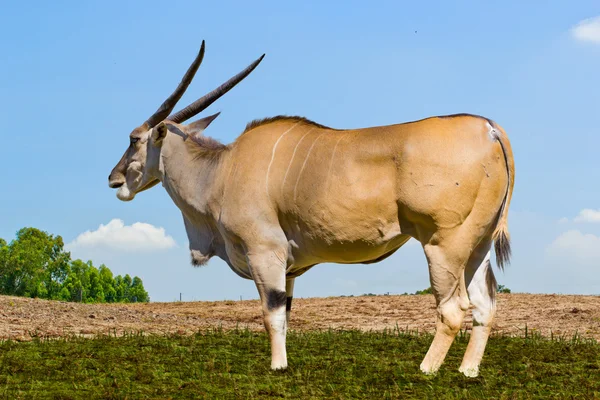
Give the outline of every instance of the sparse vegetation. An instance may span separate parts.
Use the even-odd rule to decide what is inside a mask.
[[[64,244],[61,236],[55,236],[34,228],[24,228],[19,230],[15,239],[9,243],[0,238],[0,294],[66,301],[76,301],[90,303],[119,302],[149,302],[149,297],[143,286],[142,280],[138,277],[132,278],[128,275],[114,277],[110,269],[103,264],[97,269],[91,261],[71,260],[70,253],[64,250]]]
[[[497,292],[500,293],[511,293],[511,290],[503,285],[498,285]]]
[[[288,340],[291,365],[286,372],[272,372],[269,368],[269,348],[266,334],[240,330],[228,332],[213,330],[190,336],[154,336],[132,335],[117,338],[104,336],[95,339],[39,340],[21,343],[8,341],[0,344],[0,397],[14,399],[50,399],[199,398],[263,399],[270,398],[317,399],[456,398],[597,398],[600,394],[600,344],[579,338],[550,340],[528,333],[525,338],[494,337],[490,339],[479,378],[466,378],[457,371],[469,336],[461,333],[437,376],[425,376],[419,370],[419,364],[431,340],[431,336],[398,332],[367,332],[351,331],[291,332]]]
[[[416,295],[433,294],[432,288],[430,287],[427,288],[422,290],[419,290],[414,293]]]
[[[433,294],[432,289],[433,288],[429,287],[423,290],[419,290],[414,293],[414,295]],[[511,293],[511,290],[505,286],[503,285],[498,285],[497,289],[497,293]]]

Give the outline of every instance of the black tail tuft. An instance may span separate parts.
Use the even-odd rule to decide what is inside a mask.
[[[498,236],[494,239],[494,244],[497,264],[500,269],[504,271],[504,267],[510,263],[511,249],[510,240],[505,231],[500,231]]]

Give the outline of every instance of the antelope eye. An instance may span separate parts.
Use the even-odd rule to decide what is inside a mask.
[[[132,144],[134,144],[138,142],[139,140],[139,138],[130,138],[131,145]]]

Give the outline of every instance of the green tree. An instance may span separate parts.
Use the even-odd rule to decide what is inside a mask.
[[[0,272],[0,290],[3,294],[37,297],[39,292],[47,296],[59,290],[60,284],[54,285],[53,280],[61,275],[71,255],[64,251],[64,244],[61,236],[54,236],[35,228],[23,228],[17,233],[17,237],[8,246],[2,245],[3,260]]]
[[[105,302],[105,297],[100,275],[98,271],[99,270],[94,267],[92,265],[88,271],[88,275],[89,287],[87,291],[88,296],[87,299],[88,302]]]
[[[59,299],[65,301],[80,301],[80,293],[83,297],[83,286],[81,282],[77,276],[73,274],[69,274],[69,275],[63,284],[60,292]]]
[[[67,301],[98,302],[148,302],[149,297],[143,286],[142,280],[137,276],[132,279],[129,275],[113,277],[113,273],[103,264],[97,269],[91,261],[71,260],[70,253],[65,251],[61,236],[54,236],[34,228],[23,228],[17,234],[16,239],[9,243],[0,238],[0,294],[37,297]]]
[[[130,288],[132,280],[127,273],[123,278],[119,274],[115,279],[115,287],[117,299],[118,302],[130,302]]]
[[[149,302],[149,295],[145,290],[143,286],[142,280],[137,276],[133,278],[133,279],[130,291],[131,301],[140,302]]]
[[[72,301],[88,302],[88,298],[90,290],[90,275],[89,270],[93,266],[91,261],[84,262],[79,259],[72,261],[70,267],[71,271],[69,275],[71,285],[70,286],[70,290],[72,298]]]
[[[7,267],[6,268],[6,264],[8,256],[8,248],[7,243],[4,239],[0,238],[0,280],[2,277],[3,271],[5,271]],[[0,292],[2,289],[0,285],[0,287]],[[1,280],[0,283],[1,285]]]
[[[497,293],[511,293],[511,290],[503,285],[498,285],[497,289]]]
[[[429,287],[423,290],[419,290],[414,293],[415,295],[432,294],[433,294],[433,292],[431,287]]]
[[[115,288],[115,280],[112,271],[103,264],[99,268],[100,282],[101,282],[106,302],[117,302],[117,294]]]

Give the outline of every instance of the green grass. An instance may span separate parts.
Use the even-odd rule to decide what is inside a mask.
[[[489,341],[479,377],[473,379],[465,378],[458,370],[468,337],[460,334],[437,376],[425,376],[419,372],[419,365],[431,341],[431,336],[398,332],[362,333],[358,331],[290,333],[288,337],[289,369],[283,372],[270,372],[270,354],[266,334],[241,331],[225,332],[215,330],[188,336],[154,336],[130,335],[123,337],[99,337],[95,339],[41,340],[20,343],[8,341],[0,343],[0,398],[13,399],[177,399],[182,398],[235,399],[286,398],[294,399],[413,398],[451,399],[456,398],[600,398],[600,344],[578,338],[549,340],[530,334],[521,338],[493,337]]]

